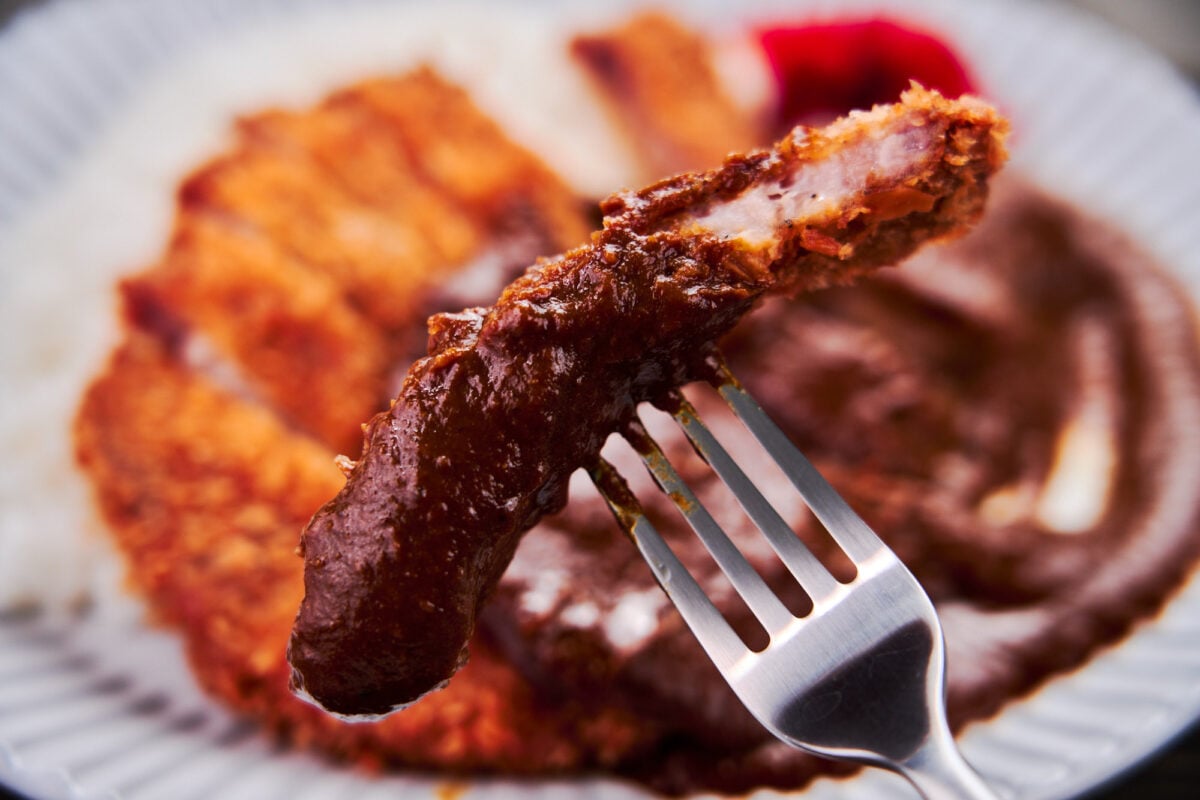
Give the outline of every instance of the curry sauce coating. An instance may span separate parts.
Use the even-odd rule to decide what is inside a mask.
[[[412,367],[391,409],[368,424],[362,456],[341,492],[315,515],[302,537],[306,586],[289,647],[295,687],[325,707],[342,714],[380,714],[412,702],[449,678],[463,663],[479,606],[493,590],[524,531],[565,503],[568,476],[595,459],[606,437],[627,419],[636,405],[699,376],[713,344],[768,291],[798,291],[844,280],[902,258],[926,240],[959,231],[982,212],[988,178],[1003,162],[1003,122],[978,101],[950,101],[915,87],[897,104],[843,119],[823,131],[797,129],[773,150],[732,158],[714,172],[679,177],[604,202],[605,226],[588,245],[537,265],[507,288],[495,305],[431,319],[429,356]]]
[[[113,353],[105,371],[89,389],[76,420],[77,459],[93,481],[100,510],[129,564],[128,579],[148,600],[159,622],[182,631],[190,662],[202,686],[235,710],[263,721],[295,741],[355,760],[467,771],[553,772],[602,764],[622,757],[654,736],[654,728],[612,713],[577,720],[565,709],[541,703],[532,687],[482,641],[473,644],[473,659],[454,686],[411,713],[372,723],[346,724],[301,701],[288,691],[285,648],[296,605],[302,593],[302,564],[295,554],[297,532],[317,507],[344,482],[329,450],[293,433],[270,412],[236,396],[179,362],[157,338],[136,332]]]
[[[572,54],[587,73],[640,156],[646,175],[653,177],[706,168],[723,160],[727,155],[760,145],[768,138],[758,121],[737,106],[722,88],[713,61],[714,49],[709,41],[666,14],[652,11],[638,14],[612,30],[575,36],[570,45]]]

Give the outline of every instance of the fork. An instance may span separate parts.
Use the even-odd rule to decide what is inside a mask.
[[[945,647],[941,627],[930,599],[911,573],[768,417],[718,358],[713,358],[711,384],[781,468],[858,572],[852,581],[840,583],[812,554],[679,394],[673,396],[669,410],[695,449],[725,484],[811,600],[812,610],[801,618],[790,612],[710,515],[636,417],[623,433],[662,490],[670,497],[769,636],[768,646],[756,652],[745,644],[657,532],[621,475],[603,458],[590,469],[591,478],[712,661],[748,710],[775,736],[788,744],[827,757],[887,768],[904,776],[925,799],[993,800],[997,797],[959,754],[945,717],[944,686]]]

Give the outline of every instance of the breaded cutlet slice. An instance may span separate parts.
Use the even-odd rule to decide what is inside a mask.
[[[307,111],[269,111],[240,120],[234,146],[190,175],[180,188],[173,235],[160,262],[123,283],[137,322],[183,346],[202,339],[238,369],[239,379],[297,428],[339,450],[354,448],[362,422],[387,405],[397,364],[402,369],[424,338],[423,318],[452,277],[481,259],[502,259],[515,270],[536,257],[556,253],[587,235],[586,215],[571,189],[537,158],[512,141],[459,89],[425,68],[407,76],[369,81],[341,91]]]
[[[494,121],[482,113],[465,91],[424,67],[400,77],[371,79],[335,93],[310,112],[271,111],[240,119],[238,130],[245,143],[279,154],[311,161],[331,180],[334,187],[385,215],[404,230],[412,229],[424,235],[444,263],[457,264],[502,238],[521,236],[537,241],[537,254],[550,255],[574,246],[589,233],[580,199],[539,158],[512,141]],[[425,277],[433,283],[446,277],[436,267]]]
[[[177,360],[158,338],[135,331],[115,352],[84,398],[75,425],[77,459],[91,480],[99,508],[127,562],[129,584],[146,599],[157,621],[181,632],[191,664],[202,687],[236,711],[268,724],[295,742],[358,761],[466,771],[541,773],[583,768],[621,758],[653,737],[654,727],[611,712],[584,719],[540,699],[535,689],[481,640],[472,645],[472,662],[452,687],[413,712],[370,723],[347,724],[296,698],[289,690],[285,649],[296,605],[302,594],[302,562],[295,556],[297,533],[316,508],[344,482],[329,450],[292,432],[269,411],[222,388]]]
[[[641,158],[646,181],[688,170],[702,169],[721,162],[727,155],[764,144],[767,134],[765,127],[753,114],[735,104],[722,85],[714,62],[715,52],[712,42],[665,13],[652,11],[640,13],[608,31],[577,35],[570,43],[571,53],[582,67]]]
[[[576,245],[591,231],[585,207],[560,178],[538,157],[513,142],[493,119],[481,112],[464,90],[446,81],[430,68],[422,68],[400,78],[379,78],[357,84],[352,91],[334,95],[330,102],[336,106],[349,105],[380,118],[418,165],[424,179],[462,208],[494,238],[529,236],[543,243],[538,252],[542,255],[556,254]]]
[[[206,215],[232,227],[249,229],[272,241],[309,270],[337,282],[352,304],[384,331],[404,325],[414,313],[419,289],[442,258],[429,234],[411,220],[399,219],[355,198],[308,159],[291,152],[243,141],[232,151],[216,158],[189,177],[179,191],[180,215]]]
[[[389,373],[393,366],[392,348],[384,331],[350,303],[338,283],[327,274],[312,271],[258,232],[232,227],[202,214],[181,214],[164,258],[153,268],[121,283],[127,314],[136,326],[165,340],[194,360],[225,361],[237,365],[237,379],[294,427],[339,450],[354,446],[361,422],[380,409],[389,390]],[[211,353],[196,353],[198,343],[204,341]]]

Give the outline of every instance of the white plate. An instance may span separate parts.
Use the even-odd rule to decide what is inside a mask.
[[[213,109],[255,108],[267,100],[308,103],[333,83],[409,63],[438,19],[476,20],[461,42],[442,36],[436,43],[468,61],[510,54],[480,27],[535,39],[586,13],[579,4],[432,11],[407,3],[271,0],[113,0],[57,3],[22,16],[0,36],[0,382],[0,449],[7,454],[0,477],[0,597],[13,598],[59,569],[53,546],[40,551],[30,540],[87,548],[95,563],[79,574],[55,574],[66,589],[112,591],[112,565],[103,546],[78,534],[93,527],[79,483],[63,470],[69,447],[62,429],[82,383],[111,343],[111,314],[105,307],[85,319],[78,303],[98,305],[114,275],[145,262],[160,248],[175,172],[218,146],[228,115],[213,120]],[[433,776],[367,778],[303,754],[283,751],[203,697],[192,682],[174,638],[145,628],[136,605],[107,599],[92,616],[0,614],[0,781],[38,798],[294,798],[427,796],[512,797],[520,796],[637,797],[639,789],[609,781],[522,783],[483,780],[461,788]],[[1157,57],[1101,25],[1053,4],[895,0],[889,2],[744,4],[740,15],[792,20],[808,13],[887,8],[944,34],[970,62],[984,89],[1015,121],[1014,164],[1058,193],[1125,226],[1200,297],[1200,108],[1193,93]],[[963,749],[980,770],[1022,798],[1066,798],[1100,785],[1160,747],[1200,715],[1200,578],[1194,575],[1161,616],[1143,625],[1128,640],[964,734]],[[908,790],[890,775],[871,774],[845,781],[819,780],[804,796],[819,798],[895,797]],[[155,129],[165,86],[176,94],[174,127]],[[262,82],[245,71],[247,47],[276,77]],[[702,22],[731,13],[707,2],[686,9]],[[119,133],[133,126],[148,132],[139,148],[121,147]],[[34,377],[25,370],[33,358],[56,367]],[[38,504],[49,484],[57,501]],[[42,270],[46,281],[27,281],[30,270]],[[67,591],[44,593],[61,606]],[[59,338],[30,334],[54,328]]]

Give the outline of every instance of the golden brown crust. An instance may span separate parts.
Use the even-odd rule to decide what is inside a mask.
[[[280,249],[272,240],[201,215],[181,215],[167,253],[155,268],[122,283],[128,315],[154,328],[153,319],[169,315],[191,330],[202,333],[217,354],[237,364],[243,381],[291,424],[338,449],[351,447],[361,420],[377,411],[388,392],[387,377],[394,359],[385,333],[351,304],[337,283],[329,276],[312,271]]]
[[[294,610],[302,594],[301,563],[295,554],[297,532],[316,508],[344,482],[328,450],[289,431],[273,414],[216,386],[183,366],[153,336],[135,335],[119,348],[85,397],[76,426],[77,459],[93,480],[100,508],[130,565],[129,580],[148,600],[159,622],[183,630],[190,660],[203,687],[235,709],[264,720],[293,739],[351,758],[462,770],[555,771],[590,764],[593,749],[622,755],[643,736],[629,722],[611,714],[568,736],[568,720],[552,707],[539,705],[532,688],[482,642],[475,645],[472,662],[455,686],[412,712],[377,723],[346,725],[304,703],[288,692],[285,647]]]
[[[388,217],[389,225],[426,240],[438,263],[430,264],[406,261],[402,266],[426,281],[438,281],[438,265],[459,263],[482,246],[526,228],[542,240],[539,252],[555,253],[574,245],[588,233],[580,203],[539,159],[509,140],[494,121],[482,114],[462,89],[447,82],[427,67],[402,76],[369,80],[331,95],[314,114],[270,112],[243,119],[238,127],[245,138],[256,144],[314,161],[334,185]]]
[[[355,448],[361,423],[386,405],[396,364],[423,350],[424,332],[419,324],[430,298],[452,274],[499,246],[516,266],[566,248],[587,235],[585,215],[570,189],[534,156],[517,146],[458,89],[426,69],[399,78],[374,80],[339,92],[311,111],[270,111],[241,119],[233,148],[192,173],[181,186],[173,235],[160,262],[123,284],[129,319],[161,336],[182,340],[195,332],[235,365],[249,387],[299,429],[341,451]],[[481,163],[478,174],[461,165]]]
[[[287,689],[286,640],[302,590],[302,564],[295,553],[302,524],[343,482],[333,454],[360,439],[360,424],[385,403],[392,370],[414,339],[424,340],[422,305],[447,277],[494,245],[512,240],[508,257],[524,262],[578,240],[588,228],[573,193],[535,157],[513,143],[461,91],[425,69],[406,77],[377,80],[341,91],[311,111],[271,111],[242,120],[232,150],[192,173],[180,190],[173,233],[161,261],[122,283],[126,337],[83,398],[75,425],[77,457],[118,546],[129,562],[129,583],[148,600],[155,618],[183,632],[191,661],[204,687],[224,702],[305,744],[368,763],[391,762],[455,770],[554,772],[622,757],[652,735],[618,712],[584,720],[540,701],[535,690],[481,640],[462,685],[410,714],[378,724],[347,725],[297,700]],[[433,142],[442,148],[440,160],[425,158]],[[483,160],[487,171],[473,174],[466,166]],[[238,374],[227,387],[230,361]]]
[[[639,14],[611,30],[577,36],[571,43],[571,52],[589,76],[642,158],[645,176],[651,177],[705,168],[723,160],[728,154],[746,150],[762,142],[766,135],[757,123],[733,103],[721,86],[712,61],[713,47],[701,36],[664,13],[651,11]]]

